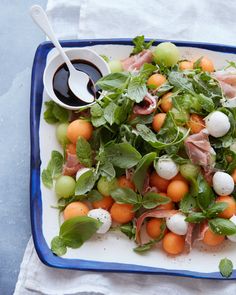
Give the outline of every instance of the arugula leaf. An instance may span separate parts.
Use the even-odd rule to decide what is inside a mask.
[[[199,223],[206,219],[206,216],[201,212],[193,212],[189,214],[187,218],[185,218],[185,221],[192,223]]]
[[[214,102],[215,106],[219,106],[220,102],[220,100],[222,97],[222,90],[220,86],[218,81],[211,76],[212,75],[206,72],[202,72],[198,74],[193,76],[193,86],[196,93],[200,94],[200,93],[207,97],[212,99]]]
[[[46,109],[44,113],[44,118],[47,123],[52,124],[59,123],[57,122],[63,123],[68,121],[69,117],[69,111],[61,107],[53,101],[52,100],[50,101],[46,101],[45,103]]]
[[[219,264],[219,269],[222,276],[227,278],[230,277],[233,271],[233,265],[232,261],[226,258],[223,259],[222,258]]]
[[[149,250],[164,237],[165,229],[166,231],[166,225],[164,221],[161,226],[161,232],[159,236],[159,237],[144,244],[136,247],[136,248],[132,249],[137,253],[143,253],[148,251]]]
[[[206,96],[200,93],[198,96],[198,100],[201,105],[203,109],[210,113],[210,112],[214,111],[215,107],[214,103],[212,99],[212,98]]]
[[[146,126],[142,124],[137,124],[136,128],[140,136],[146,141],[150,143],[156,143],[158,142],[157,139],[156,135],[151,129]]]
[[[172,149],[174,145],[179,145],[188,135],[188,131],[185,135],[180,131],[179,127],[175,126],[175,125],[171,127],[168,122],[167,124],[166,124],[168,117],[171,117],[171,120],[173,120],[173,115],[169,111],[165,120],[164,126],[163,126],[158,135],[158,138],[156,135],[151,129],[146,126],[142,124],[137,124],[136,128],[140,136],[153,147],[156,149],[162,149],[168,147],[172,147]],[[163,142],[157,139],[164,139],[169,141]],[[174,151],[177,152],[177,150]]]
[[[183,72],[181,72],[173,71],[169,73],[168,79],[169,83],[175,87],[178,90],[185,91],[194,94],[194,89],[193,89],[191,81],[186,77],[185,76]]]
[[[213,191],[209,185],[206,181],[201,174],[199,174],[197,180],[198,190],[197,199],[197,203],[200,208],[204,211],[208,209],[209,207],[213,202],[215,198]]]
[[[154,240],[152,240],[142,245],[138,246],[133,249],[136,253],[143,253],[149,251],[156,243],[156,241]]]
[[[221,235],[231,235],[236,234],[236,225],[231,221],[227,219],[221,218],[217,218],[213,219],[210,219],[208,223],[211,230],[215,233]]]
[[[110,91],[122,91],[124,90],[128,83],[130,78],[130,74],[126,72],[121,72],[119,73],[112,73],[103,77],[96,82],[96,85],[103,90]]]
[[[151,124],[153,120],[154,115],[153,113],[149,115],[141,115],[136,117],[131,121],[128,123],[131,125],[143,124],[144,125]]]
[[[101,222],[96,219],[86,216],[79,216],[67,220],[61,225],[59,235],[62,240],[67,247],[75,248],[79,248],[84,242],[92,237],[96,232],[102,224],[102,222]]]
[[[163,196],[157,193],[152,192],[148,192],[143,196],[142,205],[145,209],[152,209],[162,204],[166,204],[170,202],[172,200],[169,197]]]
[[[113,143],[109,145],[105,147],[104,146],[104,151],[102,155],[104,161],[103,162],[107,161],[111,162],[114,166],[127,169],[132,167],[136,165],[141,158],[140,154],[133,146],[128,143],[119,143],[117,144]]]
[[[75,195],[82,195],[86,193],[91,190],[94,186],[97,179],[97,175],[95,173],[94,169],[88,168],[87,167],[87,171],[86,171],[82,174],[80,176],[77,180],[76,182]]]
[[[77,141],[76,146],[76,153],[78,160],[79,158],[80,163],[84,165],[86,167],[91,167],[92,165],[92,150],[90,145],[88,141],[84,138],[80,136]]]
[[[129,98],[137,103],[140,103],[143,99],[144,97],[147,93],[147,89],[145,81],[138,76],[133,76],[135,77],[132,77],[130,82],[128,86],[127,93],[127,94]]]
[[[56,238],[55,236],[51,242],[51,248],[52,252],[58,256],[60,256],[64,255],[67,251],[66,245],[65,244],[63,240],[60,236],[56,236]]]
[[[51,156],[51,158],[48,164],[47,168],[42,171],[42,181],[45,186],[49,188],[51,188],[53,184],[53,179],[55,179],[61,175],[62,171],[63,164],[64,160],[62,155],[60,152],[56,151],[52,151]]]
[[[136,36],[132,41],[134,45],[133,51],[132,51],[131,55],[137,54],[144,50],[145,49],[146,49],[150,48],[155,40],[152,40],[148,42],[145,42],[145,40],[144,35],[140,35],[142,36]]]
[[[181,112],[185,112],[189,113],[190,112],[201,113],[202,107],[202,106],[199,102],[198,97],[187,93],[183,94],[181,94],[173,96],[172,98],[173,106],[178,110]]]
[[[116,175],[116,172],[111,162],[106,161],[106,162],[100,165],[99,170],[100,174],[105,177],[109,180],[113,179]]]
[[[133,181],[135,185],[139,192],[140,193],[142,192],[143,186],[147,172],[148,169],[151,164],[154,160],[156,156],[156,154],[155,152],[151,152],[151,153],[145,155],[138,163],[133,176]]]

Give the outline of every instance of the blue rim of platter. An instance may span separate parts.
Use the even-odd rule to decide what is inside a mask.
[[[42,228],[42,202],[40,184],[40,169],[41,163],[39,141],[39,131],[40,117],[43,95],[43,74],[46,63],[47,56],[49,52],[53,47],[52,42],[44,42],[39,45],[36,51],[32,68],[31,83],[30,116],[31,155],[30,196],[31,220],[31,224],[32,232],[35,248],[40,259],[47,266],[65,269],[90,270],[104,272],[121,272],[180,276],[194,278],[217,279],[224,279],[219,272],[214,272],[208,273],[184,270],[167,269],[130,264],[93,261],[78,259],[67,259],[59,257],[53,254],[47,244],[43,235]],[[63,47],[81,47],[97,45],[132,45],[131,39],[86,39],[82,40],[68,40],[60,42]],[[177,41],[170,41],[181,47],[192,47],[227,53],[236,54],[236,47],[217,44],[213,44],[197,42]],[[236,279],[236,269],[235,269],[228,280],[232,280]],[[158,40],[152,45],[156,45],[162,42],[171,40]]]

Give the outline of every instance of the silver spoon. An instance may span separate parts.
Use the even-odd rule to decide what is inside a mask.
[[[70,89],[77,98],[87,103],[92,103],[94,100],[94,96],[88,91],[87,87],[89,82],[93,84],[93,82],[87,74],[83,72],[76,69],[71,62],[58,41],[49,22],[48,18],[45,12],[41,6],[37,5],[33,5],[30,9],[30,14],[34,21],[48,37],[54,45],[58,50],[60,54],[67,66],[69,71],[69,75],[68,84]],[[93,87],[94,89],[94,84]]]

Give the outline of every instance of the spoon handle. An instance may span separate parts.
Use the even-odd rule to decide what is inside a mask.
[[[65,53],[63,49],[57,39],[50,24],[47,16],[45,12],[41,6],[37,5],[33,5],[30,9],[30,14],[31,16],[34,21],[48,37],[54,45],[60,52],[63,59],[67,65],[69,69],[70,70],[74,70],[74,68],[70,61],[68,57]]]

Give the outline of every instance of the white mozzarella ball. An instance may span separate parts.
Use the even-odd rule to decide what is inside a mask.
[[[224,136],[229,130],[230,128],[230,122],[227,116],[222,112],[218,111],[214,111],[205,118],[206,128],[211,136],[216,137],[216,138]]]
[[[223,196],[229,195],[233,192],[234,188],[234,181],[232,177],[228,174],[224,172],[216,172],[213,177],[213,186],[214,190],[218,195]]]
[[[227,236],[228,239],[233,242],[236,242],[236,234],[231,235]],[[236,226],[236,217],[234,214],[229,220],[232,221]]]
[[[88,216],[92,218],[96,219],[102,222],[102,224],[98,230],[97,231],[98,234],[104,234],[110,229],[112,222],[111,216],[109,212],[103,209],[99,208],[100,209],[93,209],[88,212]]]
[[[178,174],[179,170],[179,168],[178,166],[171,158],[167,157],[164,156],[159,159],[157,163],[157,167],[156,170],[158,175],[163,178],[169,180]]]
[[[184,214],[180,213],[176,213],[176,214],[166,219],[166,225],[169,230],[174,233],[180,235],[185,235],[187,232],[188,228],[188,224],[185,220],[186,216]]]
[[[78,170],[76,174],[76,179],[77,181],[80,177],[81,176],[88,171],[92,169],[89,168],[83,168],[79,170]]]

